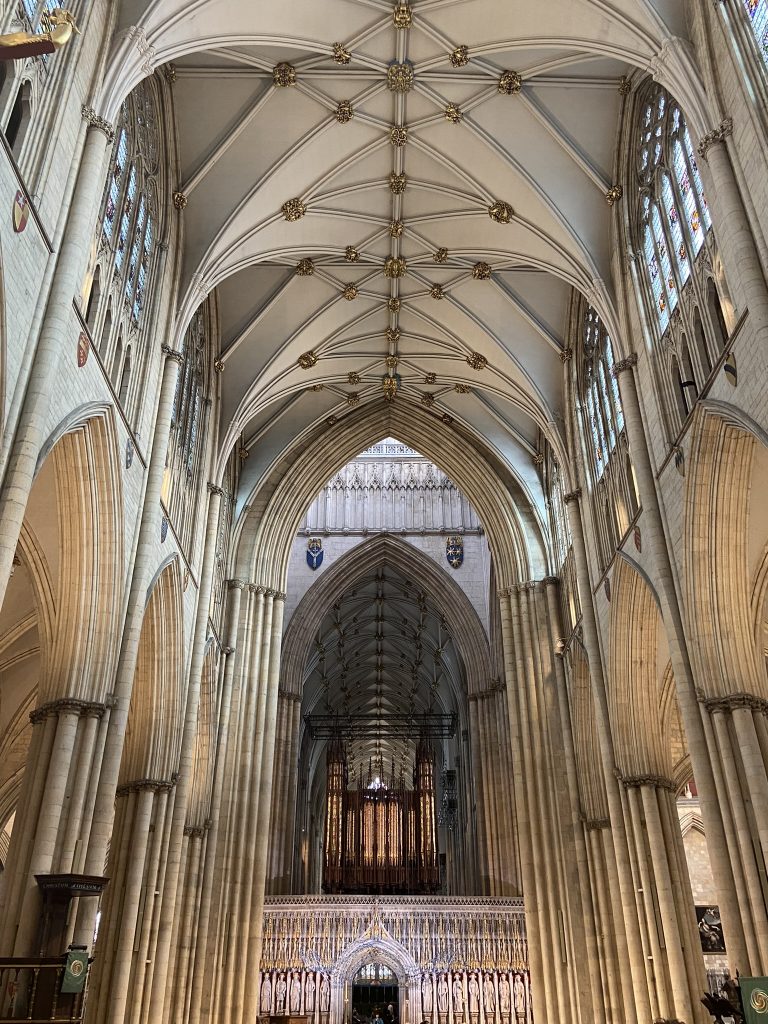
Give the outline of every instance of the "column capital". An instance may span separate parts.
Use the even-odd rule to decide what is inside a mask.
[[[244,580],[236,578],[231,579],[227,580],[227,587],[231,590],[235,589],[244,590],[248,585]]]
[[[558,585],[560,581],[558,577],[554,575],[550,575],[543,578],[540,582],[544,587],[552,585],[554,586]]]
[[[182,365],[184,361],[184,357],[183,353],[173,349],[170,346],[163,344],[161,350],[166,357],[166,359],[174,361],[178,363],[178,365]]]
[[[611,372],[612,376],[617,379],[621,373],[632,369],[637,366],[638,358],[635,352],[629,354],[626,358],[614,363]]]
[[[673,781],[663,776],[650,773],[631,776],[625,776],[617,769],[615,774],[625,789],[647,787],[663,789],[676,793],[676,787]]]
[[[223,497],[225,493],[223,489],[219,486],[209,482],[207,485],[207,489],[211,495],[217,495]]]
[[[736,692],[720,697],[707,698],[702,695],[699,700],[709,712],[729,712],[740,709],[747,709],[763,713],[768,712],[768,700],[746,692]]]
[[[261,586],[254,583],[249,583],[247,585],[250,592],[257,595],[261,594],[262,595],[266,593],[265,588]]]
[[[509,587],[505,587],[497,591],[499,597],[510,597],[515,591],[514,585]]]
[[[733,129],[733,118],[729,116],[723,119],[715,128],[704,135],[699,142],[697,149],[699,155],[706,160],[708,151],[711,147],[724,141],[728,136],[732,135]]]
[[[222,654],[226,656],[230,656],[235,652],[235,648],[231,646],[226,646],[221,649]]]
[[[115,137],[115,129],[112,123],[97,114],[93,108],[84,104],[81,108],[82,119],[86,121],[89,130],[90,128],[100,131],[105,135],[108,142],[113,142]]]
[[[582,491],[581,487],[574,488],[574,490],[563,495],[563,500],[566,505],[572,502],[576,502],[580,499],[582,495]]]

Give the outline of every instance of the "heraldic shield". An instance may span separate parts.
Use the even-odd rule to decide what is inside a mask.
[[[463,544],[463,539],[459,536],[449,536],[446,541],[446,557],[449,564],[452,568],[457,569],[463,564],[464,555]]]
[[[308,542],[308,547],[306,555],[307,563],[311,570],[316,570],[322,565],[324,554],[322,547],[322,539],[313,536]]]

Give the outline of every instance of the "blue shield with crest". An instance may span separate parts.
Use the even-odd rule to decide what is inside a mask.
[[[449,564],[452,568],[457,569],[463,564],[464,553],[463,546],[463,539],[459,536],[449,536],[446,541],[446,557]]]
[[[309,540],[306,556],[308,566],[313,571],[318,569],[321,565],[323,561],[324,552],[323,552],[321,539],[316,537]]]

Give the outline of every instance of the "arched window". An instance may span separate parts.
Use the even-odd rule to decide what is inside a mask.
[[[680,291],[691,276],[691,262],[701,249],[711,221],[689,133],[681,109],[658,85],[643,106],[638,168],[641,200],[641,226],[643,254],[654,301],[655,313],[662,333],[667,329],[672,312],[678,304]]]
[[[591,306],[587,306],[581,319],[582,333],[577,350],[581,355],[578,375],[583,424],[584,445],[586,452],[592,505],[598,536],[602,566],[607,566],[638,508],[638,498],[626,440],[624,417],[617,380],[613,374],[614,354],[610,337],[599,315]]]
[[[210,301],[206,301],[196,312],[186,332],[183,349],[184,361],[179,371],[171,421],[172,428],[167,460],[163,499],[170,520],[188,555],[195,517],[195,509],[200,490],[200,475],[203,467],[205,430],[207,420],[211,339],[213,321]]]
[[[87,322],[92,333],[100,336],[99,352],[105,367],[113,366],[118,340],[122,335],[124,348],[132,351],[132,362],[141,378],[143,347],[137,343],[143,327],[146,301],[153,270],[160,208],[158,198],[162,159],[159,130],[158,83],[153,77],[141,83],[124,102],[118,122],[109,171],[103,195],[98,233],[94,246],[92,266],[97,266],[100,286],[96,296],[90,295]],[[133,389],[116,386],[119,401],[128,400]]]
[[[768,65],[768,0],[741,0],[763,61]]]
[[[664,368],[661,390],[670,439],[675,436],[700,395],[727,339],[710,311],[716,307],[707,298],[708,287],[714,276],[713,263],[716,252],[710,213],[690,134],[681,108],[659,84],[649,81],[637,96],[637,123],[634,130],[636,157],[634,176],[629,192],[637,195],[633,231],[657,345],[656,356]]]

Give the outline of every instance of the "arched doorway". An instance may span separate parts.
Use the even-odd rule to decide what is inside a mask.
[[[349,994],[350,1018],[353,1024],[370,1024],[380,1018],[386,1024],[392,1024],[399,1019],[399,989],[397,975],[385,963],[371,962],[362,966],[351,981]]]
[[[351,1024],[359,1018],[360,1024],[366,1024],[374,1019],[376,1008],[384,1024],[390,1024],[386,1008],[391,1004],[394,1021],[411,1021],[409,1008],[416,1005],[420,969],[411,955],[388,931],[381,923],[379,902],[373,901],[373,922],[361,938],[351,944],[338,959],[331,975],[331,1024]]]

